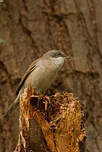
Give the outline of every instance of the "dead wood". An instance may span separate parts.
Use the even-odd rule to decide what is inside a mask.
[[[84,115],[84,111],[80,104],[78,100],[74,98],[72,93],[62,92],[64,93],[56,93],[55,95],[48,97],[50,96],[38,95],[34,95],[34,93],[33,89],[29,89],[31,90],[25,90],[23,94],[21,95],[20,100],[20,106],[19,131],[19,136],[18,143],[14,152],[23,152],[27,151],[40,152],[79,152],[80,148],[80,143],[83,143],[86,135],[85,126]]]

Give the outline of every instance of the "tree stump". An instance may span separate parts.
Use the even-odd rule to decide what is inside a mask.
[[[86,135],[84,116],[84,111],[80,104],[78,100],[74,98],[72,93],[64,92],[59,92],[52,96],[36,95],[35,96],[34,91],[33,89],[28,89],[30,90],[25,89],[23,94],[21,95],[20,100],[20,112],[19,125],[20,131],[19,136],[18,143],[14,152],[66,152],[79,152],[80,142],[83,143]]]

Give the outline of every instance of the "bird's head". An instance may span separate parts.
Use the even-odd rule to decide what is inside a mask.
[[[52,60],[54,63],[55,61],[55,63],[58,67],[62,67],[64,63],[64,60],[67,58],[68,59],[72,58],[70,56],[66,56],[65,53],[59,50],[51,50],[49,51],[43,55],[44,58]]]
[[[43,57],[56,59],[59,58],[64,58],[62,59],[69,58],[70,60],[71,57],[70,56],[66,56],[65,53],[59,50],[51,50],[47,52],[43,55]]]

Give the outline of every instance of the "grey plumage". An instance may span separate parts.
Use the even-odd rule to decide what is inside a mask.
[[[8,118],[11,113],[11,111],[13,111],[19,103],[19,97],[24,88],[28,88],[30,87],[34,88],[37,93],[45,93],[46,91],[50,86],[54,79],[55,79],[58,72],[62,67],[64,63],[64,60],[66,56],[63,52],[56,50],[51,50],[46,53],[40,58],[36,60],[29,66],[28,70],[27,70],[22,78],[17,90],[16,95],[17,93],[17,98],[15,100],[11,105],[8,110],[9,111],[5,114],[4,118]]]

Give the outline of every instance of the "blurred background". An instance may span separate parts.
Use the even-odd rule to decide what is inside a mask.
[[[13,101],[15,99],[16,95],[15,96],[16,89],[21,78],[27,68],[32,61],[39,57],[44,53],[49,50],[54,49],[59,49],[64,51],[68,55],[74,56],[71,61],[66,62],[65,66],[62,70],[57,80],[51,88],[61,90],[66,90],[73,93],[85,106],[88,114],[87,127],[87,137],[85,149],[85,152],[102,152],[102,1],[100,0],[33,0],[6,0],[3,2],[0,1],[0,69],[0,118],[2,118],[3,114],[7,111],[8,107]],[[10,152],[14,150],[17,143],[18,135],[18,120],[19,118],[18,109],[16,109],[12,116],[9,120],[4,126],[4,130],[0,134],[0,152]]]

